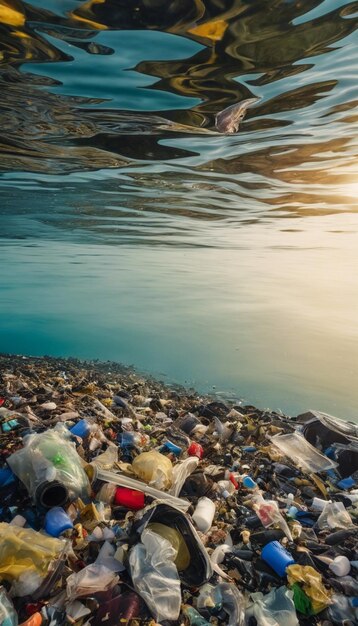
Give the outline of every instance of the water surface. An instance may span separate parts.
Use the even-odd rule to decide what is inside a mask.
[[[0,113],[1,127],[0,150],[1,276],[0,351],[115,359],[164,378],[209,390],[292,413],[313,407],[358,420],[356,385],[358,367],[357,114],[357,3],[342,0],[269,2],[161,0],[87,2],[46,0],[31,3],[0,0]],[[253,96],[261,99],[248,113],[238,134],[229,136],[214,133],[214,114],[235,102]]]

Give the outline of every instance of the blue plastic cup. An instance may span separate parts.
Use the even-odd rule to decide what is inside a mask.
[[[280,577],[284,577],[286,574],[286,568],[290,565],[294,564],[295,562],[291,554],[277,541],[272,541],[264,546],[261,553],[261,557]]]
[[[75,436],[79,437],[84,438],[88,436],[90,432],[90,426],[88,422],[84,419],[82,419],[73,426],[70,430],[71,433]]]
[[[46,513],[45,519],[45,523],[44,527],[46,532],[50,535],[54,537],[58,537],[66,530],[73,528],[73,524],[70,518],[62,507],[54,507]]]

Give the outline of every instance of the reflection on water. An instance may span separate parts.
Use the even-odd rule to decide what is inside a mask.
[[[190,299],[200,292],[202,313],[212,306],[212,325],[200,334],[205,345],[205,358],[213,364],[205,373],[208,386],[218,379],[261,403],[296,405],[298,380],[306,387],[303,403],[315,398],[322,408],[329,380],[330,402],[347,415],[354,413],[352,372],[357,371],[357,339],[352,318],[346,319],[341,308],[327,317],[327,305],[314,296],[323,275],[314,271],[317,251],[325,249],[325,274],[330,277],[330,299],[343,298],[350,312],[356,311],[356,285],[335,270],[350,250],[346,270],[357,265],[357,247],[346,241],[357,234],[357,118],[356,60],[357,3],[346,0],[257,0],[101,0],[34,0],[32,4],[18,0],[0,0],[0,208],[3,241],[18,241],[19,259],[32,261],[33,248],[26,248],[26,241],[55,240],[59,257],[73,244],[72,253],[99,245],[112,258],[115,246],[126,246],[125,263],[136,256],[147,263],[146,278],[154,275],[159,298],[163,299],[168,286],[178,280],[174,262],[168,261],[175,248],[185,252],[193,278],[185,283],[186,325],[194,324]],[[247,332],[239,335],[240,355],[229,356],[229,339],[221,340],[219,329],[227,312],[226,328],[234,329],[235,309],[230,300],[243,292],[249,302],[263,282],[276,294],[271,314],[260,304],[251,325],[243,301],[239,320]],[[158,319],[164,334],[158,345],[157,363],[174,378],[184,378],[184,364],[168,356],[165,346],[180,347],[183,312],[175,299],[170,329]],[[141,342],[133,336],[124,353],[99,348],[101,336],[89,343],[88,355],[129,360],[154,372],[144,351],[145,317],[139,318]],[[248,111],[238,134],[229,136],[216,133],[214,119],[218,111],[245,98],[261,99]],[[52,340],[31,328],[33,343],[24,341],[28,320],[17,312],[17,330],[25,345],[4,334],[6,349],[48,352]],[[11,308],[18,307],[26,292],[11,246],[2,248],[2,256],[19,291],[6,290],[3,322]],[[213,250],[224,288],[220,297],[206,298],[208,274],[203,278],[206,290],[197,289],[198,263],[207,265],[214,277]],[[41,272],[43,306],[52,314],[52,304],[44,296],[60,278],[52,264]],[[71,348],[65,346],[62,321],[58,320],[57,352],[84,353],[76,334],[71,332]],[[113,270],[105,281],[106,263],[99,262],[94,291],[102,284],[120,294]],[[78,290],[87,267],[82,263],[65,277],[70,289]],[[345,363],[351,374],[337,374],[333,358],[341,337]],[[305,315],[309,301],[326,334],[312,337],[312,317]],[[301,361],[299,347],[310,343],[316,354],[310,365]],[[303,301],[286,299],[289,282],[300,285]],[[193,365],[189,378],[200,380],[201,360],[190,357]],[[251,260],[244,272],[231,272],[225,265],[242,266],[246,254]],[[128,332],[128,317],[117,320],[119,334]],[[136,289],[129,292],[128,310],[136,304]],[[352,335],[343,340],[338,328],[344,326]],[[271,253],[275,258],[276,275],[269,272]],[[296,324],[290,305],[304,321]],[[89,334],[94,331],[93,320],[87,319]],[[260,335],[265,358],[255,338]],[[81,305],[72,315],[82,316]],[[113,318],[107,324],[115,332]]]

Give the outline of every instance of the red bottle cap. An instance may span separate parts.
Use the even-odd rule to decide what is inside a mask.
[[[192,442],[189,447],[187,451],[188,455],[191,456],[196,456],[200,459],[202,459],[204,455],[204,451],[202,447],[199,443],[195,442]]]
[[[113,503],[118,506],[123,506],[131,510],[139,510],[145,507],[145,494],[139,491],[124,487],[117,487],[114,497]]]

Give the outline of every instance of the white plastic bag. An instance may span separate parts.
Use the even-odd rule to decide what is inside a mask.
[[[176,552],[169,541],[149,529],[145,529],[141,535],[142,542],[133,547],[130,553],[129,560],[130,569],[134,587],[136,591],[146,603],[155,619],[159,623],[163,620],[175,621],[179,618],[181,603],[181,592],[179,576],[174,561],[176,557]]]
[[[71,574],[67,579],[67,584],[66,591],[68,600],[72,601],[80,597],[89,596],[99,591],[105,591],[112,588],[119,580],[118,576],[112,571],[103,565],[99,565],[94,562],[76,573]]]
[[[246,617],[255,616],[258,626],[299,626],[295,606],[293,600],[293,592],[283,585],[282,587],[271,590],[268,594],[264,595],[260,592],[252,593],[251,597],[253,604],[246,609]]]

